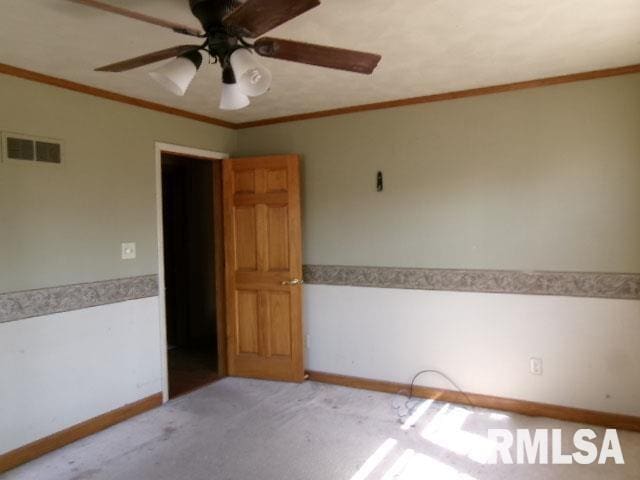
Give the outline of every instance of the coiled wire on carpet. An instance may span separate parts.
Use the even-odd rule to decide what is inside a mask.
[[[433,369],[424,369],[416,373],[412,379],[409,388],[408,395],[404,403],[404,406],[406,410],[404,413],[400,411],[401,406],[393,406],[397,411],[399,422],[404,423],[406,417],[410,417],[418,404],[410,405],[411,401],[414,397],[415,384],[419,377],[425,374],[431,373],[432,374],[437,374],[449,382],[460,394],[464,396],[468,404],[474,411],[476,407],[467,393],[461,389],[455,381],[443,372]],[[400,396],[407,392],[405,388],[397,392],[397,395]]]

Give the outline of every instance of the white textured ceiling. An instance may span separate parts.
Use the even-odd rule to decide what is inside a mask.
[[[148,67],[121,74],[92,72],[95,67],[178,44],[191,43],[192,39],[164,29],[60,0],[0,0],[0,62],[233,122],[238,122],[477,87],[640,63],[640,0],[322,0],[321,6],[272,31],[268,35],[381,53],[383,59],[372,77],[268,59],[262,59],[273,73],[273,85],[268,93],[252,102],[252,106],[237,112],[222,112],[217,108],[220,78],[219,66],[205,65],[185,97],[176,97],[166,92],[146,75]],[[106,0],[111,3],[151,15],[200,27],[190,12],[187,0]]]

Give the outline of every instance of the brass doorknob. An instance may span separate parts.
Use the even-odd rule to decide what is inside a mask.
[[[304,283],[305,282],[301,279],[294,278],[294,279],[286,281],[282,281],[281,283],[283,286],[290,285],[300,285]]]

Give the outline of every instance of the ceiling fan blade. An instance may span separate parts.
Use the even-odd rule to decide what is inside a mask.
[[[184,25],[150,16],[112,5],[95,0],[67,0],[69,1],[127,17],[166,28],[168,28],[178,33],[200,37],[204,33],[197,29]]]
[[[109,72],[120,72],[129,70],[170,58],[176,57],[191,51],[195,51],[200,49],[200,46],[194,45],[181,45],[158,51],[119,62],[98,68],[94,71]]]
[[[319,0],[248,0],[228,14],[223,20],[224,25],[238,28],[244,36],[255,38],[321,4]]]
[[[266,37],[257,40],[254,45],[256,52],[262,56],[336,69],[365,74],[371,74],[381,59],[381,55],[300,42]]]

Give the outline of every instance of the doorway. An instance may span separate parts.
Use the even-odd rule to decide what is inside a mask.
[[[169,398],[173,398],[216,381],[224,374],[223,330],[224,320],[222,206],[221,162],[177,153],[161,152],[161,175],[165,312],[166,322],[168,380]]]

